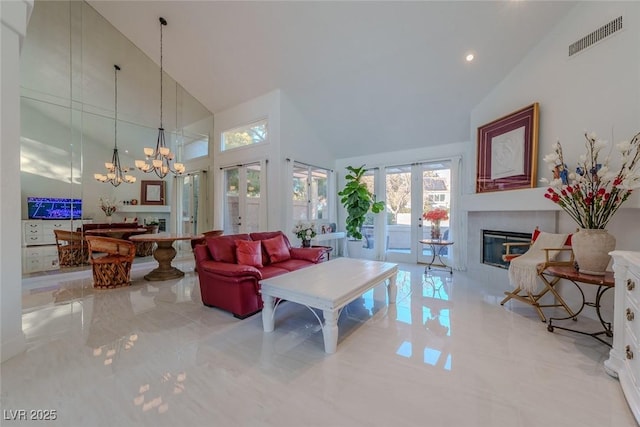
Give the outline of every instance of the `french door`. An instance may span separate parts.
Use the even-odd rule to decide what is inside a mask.
[[[176,177],[179,204],[177,214],[178,219],[177,228],[178,233],[187,233],[196,234],[206,231],[206,200],[200,200],[207,195],[206,187],[207,183],[205,171],[196,171],[185,175]],[[187,246],[190,247],[190,241],[179,241],[181,249],[185,249]]]
[[[262,189],[266,188],[263,161],[249,164],[231,167],[224,169],[224,209],[223,214],[224,234],[252,233],[263,230],[266,225],[266,208]]]
[[[387,216],[386,231],[386,238],[387,244],[386,257],[389,261],[413,263],[417,262],[424,263],[431,261],[432,255],[430,247],[419,242],[430,238],[432,225],[421,217],[426,211],[438,207],[450,210],[451,202],[451,161],[425,162],[387,167],[385,171]],[[449,220],[441,221],[441,228],[445,238],[449,237]],[[448,256],[447,248],[443,248],[442,257]]]

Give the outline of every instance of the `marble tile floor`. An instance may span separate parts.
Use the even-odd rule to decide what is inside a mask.
[[[93,290],[88,273],[31,278],[23,293],[23,328],[29,346],[25,353],[2,363],[0,405],[3,410],[2,426],[26,425],[30,422],[8,420],[12,410],[56,410],[56,422],[31,421],[35,425],[86,426],[345,426],[590,426],[636,426],[617,380],[607,375],[602,367],[610,349],[590,337],[559,331],[550,334],[531,308],[514,301],[500,307],[503,290],[478,282],[464,272],[424,274],[424,266],[400,264],[397,305],[387,305],[384,285],[378,286],[345,308],[339,320],[340,333],[337,353],[328,356],[324,351],[321,329],[314,315],[305,307],[285,302],[277,309],[275,332],[263,333],[260,314],[240,321],[225,312],[202,305],[192,259],[184,258],[175,264],[188,273],[180,280],[147,283],[142,277],[151,264],[134,265],[132,287],[106,291]]]

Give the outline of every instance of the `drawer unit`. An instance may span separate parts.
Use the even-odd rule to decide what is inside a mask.
[[[610,374],[619,378],[621,386],[630,408],[636,419],[640,424],[640,252],[622,251],[613,251],[612,255],[614,262],[613,268],[615,275],[614,320],[614,339],[609,359],[605,363],[605,370]]]
[[[22,221],[22,245],[25,246],[42,244],[43,225],[41,220],[37,220]]]
[[[51,270],[59,268],[58,257],[54,231],[56,229],[60,229],[73,231],[84,223],[91,223],[92,220],[22,220],[22,244],[23,248],[22,259],[22,267],[23,273],[34,273],[34,272]]]
[[[23,248],[22,261],[23,273],[32,273],[42,271],[54,270],[59,268],[57,249],[56,245],[49,245],[47,246],[35,246]]]

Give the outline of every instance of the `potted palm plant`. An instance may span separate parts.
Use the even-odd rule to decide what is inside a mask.
[[[362,179],[366,171],[364,165],[356,168],[351,166],[345,167],[349,172],[345,177],[346,181],[346,185],[338,194],[341,198],[341,202],[347,211],[346,226],[347,237],[349,241],[353,241],[360,242],[359,247],[363,246],[361,242],[363,237],[362,232],[362,227],[365,221],[367,212],[379,213],[383,211],[385,207],[384,201],[376,201],[374,196],[369,190],[366,184]],[[351,251],[348,255],[352,256],[354,255]],[[352,243],[350,247],[355,247]]]

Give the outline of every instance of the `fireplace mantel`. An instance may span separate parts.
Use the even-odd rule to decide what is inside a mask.
[[[494,211],[560,211],[559,206],[544,198],[548,187],[539,187],[530,189],[513,190],[484,193],[462,195],[460,206],[462,210],[469,212]],[[640,209],[640,191],[636,191],[622,206],[621,209]]]

